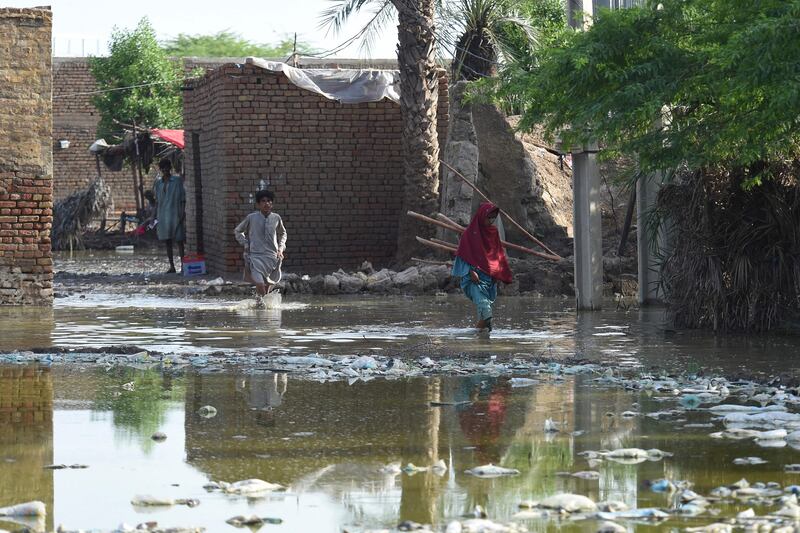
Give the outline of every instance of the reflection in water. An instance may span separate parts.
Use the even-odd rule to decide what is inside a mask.
[[[441,402],[441,377],[420,382],[409,382],[407,392],[417,405],[408,405],[402,423],[407,430],[402,457],[402,464],[412,463],[418,466],[429,467],[439,460],[440,419],[441,409],[429,406],[430,402]],[[412,475],[405,475],[401,477],[400,519],[415,521],[421,523],[434,523],[438,514],[438,499],[442,479],[431,471]]]
[[[53,345],[52,335],[55,327],[55,314],[53,308],[36,306],[0,306],[0,321],[3,331],[0,337],[0,350],[20,350],[38,347],[45,347]]]
[[[262,374],[252,374],[246,378],[237,379],[236,384],[237,392],[245,395],[248,408],[255,413],[258,423],[265,425],[274,425],[274,412],[276,408],[280,407],[288,387],[288,375],[284,372],[271,372]]]
[[[107,379],[97,383],[94,392],[93,410],[100,413],[111,412],[113,416],[113,424],[117,429],[116,436],[127,441],[134,439],[140,443],[145,452],[151,451],[155,443],[151,437],[163,423],[169,405],[184,396],[180,387],[174,389],[172,376],[153,370],[139,371],[129,368],[117,368],[107,374]]]
[[[487,379],[479,376],[466,379],[462,381],[462,388],[469,388],[467,396],[472,402],[469,406],[459,409],[458,418],[463,433],[474,449],[477,461],[483,464],[488,463],[499,464],[500,460],[499,438],[506,416],[506,402],[511,389],[510,383],[504,379],[499,381],[495,378]],[[481,398],[482,388],[488,389]]]
[[[225,519],[240,513],[283,518],[271,531],[337,531],[396,526],[402,519],[441,525],[482,505],[491,517],[504,522],[514,514],[521,499],[538,499],[557,492],[576,492],[594,499],[623,501],[634,507],[668,507],[667,496],[644,490],[646,481],[663,477],[693,480],[698,494],[745,477],[752,482],[776,481],[785,486],[794,482],[781,465],[797,462],[792,449],[759,449],[754,442],[716,441],[708,437],[709,428],[691,428],[643,417],[621,418],[623,410],[651,412],[675,405],[672,397],[650,398],[645,393],[602,388],[586,376],[540,377],[532,387],[511,388],[508,379],[486,376],[420,378],[386,381],[318,383],[293,379],[285,373],[247,371],[189,374],[170,378],[149,371],[0,368],[0,506],[38,499],[48,503],[48,523],[109,530],[121,522],[157,521],[165,526],[203,526],[217,532]],[[229,481],[258,478],[288,486],[290,490],[260,499],[237,498],[201,489],[207,479]],[[672,459],[631,465],[604,462],[590,465],[580,452],[620,447],[658,448],[676,454]],[[159,510],[133,510],[128,502],[139,493],[160,497],[199,498],[203,505],[190,509],[181,506]],[[379,468],[393,461],[428,466],[442,458],[449,467],[447,473],[381,474]],[[480,480],[463,471],[489,461],[521,470],[519,476]],[[552,530],[557,526],[572,531],[594,531],[596,522],[532,522],[527,525],[530,531]],[[731,467],[733,457],[758,455],[769,461],[763,466]],[[41,467],[53,462],[90,464],[86,470],[52,472]],[[598,470],[600,480],[585,480],[566,475],[581,470]],[[166,432],[168,439],[149,448],[144,443],[155,430]],[[708,422],[708,412],[687,412],[686,423]],[[197,411],[206,404],[218,409],[215,418],[203,418]],[[544,433],[544,421],[550,418],[560,425],[559,433]],[[446,404],[469,399],[469,405],[432,407],[431,402]],[[665,527],[680,528],[688,523],[675,517]],[[740,509],[720,505],[724,517]],[[170,403],[170,398],[183,398],[182,404]],[[85,513],[87,502],[92,502],[92,513]],[[133,382],[133,391],[121,388]]]
[[[51,372],[46,368],[22,367],[0,367],[0,507],[14,505],[25,501],[40,500],[46,504],[48,512],[46,520],[31,519],[20,522],[35,531],[52,530],[54,521],[52,515],[54,496],[53,471],[42,468],[53,463],[53,384]],[[0,517],[0,528],[17,529],[11,524],[4,524],[5,519]]]

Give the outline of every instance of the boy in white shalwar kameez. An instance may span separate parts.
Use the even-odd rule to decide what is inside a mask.
[[[281,267],[287,240],[287,234],[281,218],[278,214],[272,212],[274,195],[271,191],[261,190],[256,193],[255,199],[258,210],[248,215],[235,229],[235,236],[238,242],[245,247],[244,258],[245,266],[244,279],[255,284],[257,292],[257,306],[264,307],[263,297],[281,280]]]

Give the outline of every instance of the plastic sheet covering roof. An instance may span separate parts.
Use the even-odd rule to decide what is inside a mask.
[[[268,61],[257,58],[247,58],[247,63],[275,72],[283,72],[296,86],[319,94],[329,99],[348,104],[368,102],[375,102],[387,98],[399,104],[399,73],[395,70],[320,69],[299,69],[283,63]]]
[[[150,134],[162,140],[172,144],[183,150],[185,146],[184,137],[184,129],[177,130],[169,129],[152,129]]]

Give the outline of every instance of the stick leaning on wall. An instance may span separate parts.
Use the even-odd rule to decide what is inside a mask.
[[[555,260],[559,260],[562,258],[539,240],[513,219],[508,213],[498,206],[499,211],[503,216],[526,236],[550,255],[556,258]],[[450,170],[477,193],[487,202],[493,203],[495,205],[478,187],[445,161],[440,160],[440,163]]]

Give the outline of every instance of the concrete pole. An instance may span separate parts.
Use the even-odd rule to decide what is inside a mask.
[[[660,276],[660,265],[658,259],[658,251],[664,252],[666,241],[663,224],[658,230],[655,243],[646,219],[656,204],[657,195],[662,185],[662,175],[658,173],[643,177],[637,181],[637,245],[638,267],[638,301],[640,305],[656,304],[661,302],[661,296],[659,288]]]
[[[603,273],[602,240],[602,227],[600,207],[600,176],[597,161],[597,143],[591,143],[581,151],[572,153],[573,168],[574,250],[574,274],[577,310],[596,310],[601,308]]]

